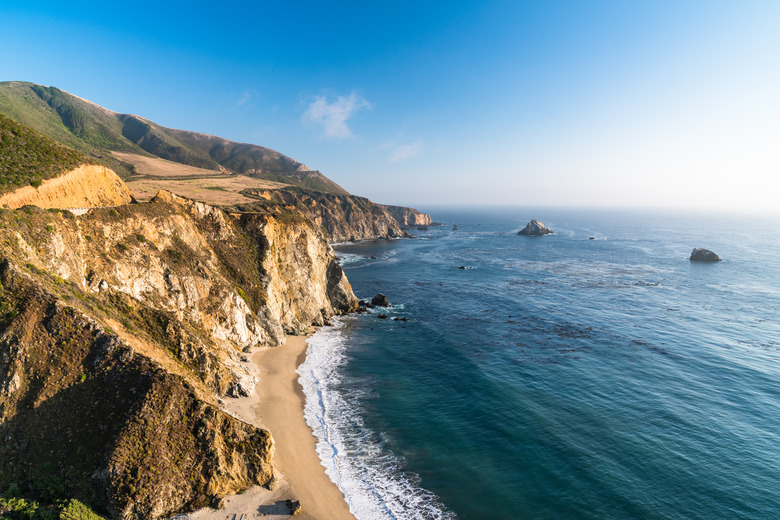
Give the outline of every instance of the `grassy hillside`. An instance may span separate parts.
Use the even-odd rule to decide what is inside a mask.
[[[138,116],[114,113],[95,104],[58,89],[24,82],[0,82],[0,112],[34,129],[47,137],[84,153],[107,165],[126,178],[135,172],[133,166],[112,156],[111,151],[128,152],[157,157],[187,165],[214,170],[222,170],[332,193],[347,194],[345,190],[319,172],[306,170],[301,163],[276,151],[257,145],[233,142],[219,137],[181,130],[168,129]]]
[[[43,180],[55,177],[82,164],[95,162],[93,160],[80,153],[59,144],[31,129],[4,115],[0,114],[0,191],[10,190],[27,185],[38,186]]]

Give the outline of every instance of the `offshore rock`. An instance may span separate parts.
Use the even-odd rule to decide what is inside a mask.
[[[518,235],[533,236],[541,236],[553,233],[552,229],[547,227],[541,222],[536,219],[532,219],[522,230],[518,232]]]
[[[690,261],[705,262],[717,262],[721,261],[717,254],[707,249],[701,248],[694,248],[690,256]]]
[[[380,293],[373,297],[371,303],[375,306],[383,307],[387,307],[391,306],[385,295],[381,293]]]

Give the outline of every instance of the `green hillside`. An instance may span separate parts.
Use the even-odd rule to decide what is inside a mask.
[[[238,143],[214,136],[187,131],[166,128],[138,116],[116,113],[54,87],[48,87],[25,82],[0,82],[0,112],[34,129],[47,137],[77,150],[110,167],[126,178],[134,173],[134,167],[113,157],[112,151],[127,152],[156,157],[191,166],[215,170],[224,169],[262,179],[271,180],[331,193],[347,194],[345,190],[317,171],[299,171],[303,164],[276,151],[252,144]]]
[[[0,190],[4,191],[28,185],[37,187],[43,180],[55,177],[82,164],[95,162],[93,160],[78,152],[64,146],[23,125],[0,113]]]

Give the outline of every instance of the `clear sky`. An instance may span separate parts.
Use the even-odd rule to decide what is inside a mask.
[[[270,147],[318,169],[350,191],[379,202],[418,205],[451,203],[594,206],[655,206],[780,211],[780,3],[776,1],[661,0],[585,1],[412,1],[308,2],[289,0],[245,2],[64,2],[0,0],[0,80],[22,80],[56,86],[118,112],[139,114],[165,126],[203,132]]]

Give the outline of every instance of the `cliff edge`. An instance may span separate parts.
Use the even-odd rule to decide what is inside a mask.
[[[274,443],[269,433],[232,417],[222,410],[220,397],[249,395],[259,379],[245,355],[257,346],[281,343],[285,331],[298,333],[313,323],[322,324],[332,315],[355,310],[357,302],[332,250],[315,227],[304,219],[281,219],[268,215],[233,215],[214,207],[162,192],[150,202],[91,210],[82,216],[28,206],[15,210],[0,210],[0,438],[0,490],[13,486],[35,496],[43,494],[51,499],[74,497],[118,519],[158,518],[212,504],[221,497],[272,480]]]
[[[27,205],[33,205],[44,209],[53,208],[84,208],[120,206],[134,201],[131,192],[122,180],[110,169],[104,166],[91,164],[84,164],[57,177],[42,181],[38,187],[25,186],[0,196],[0,207],[14,209]]]

